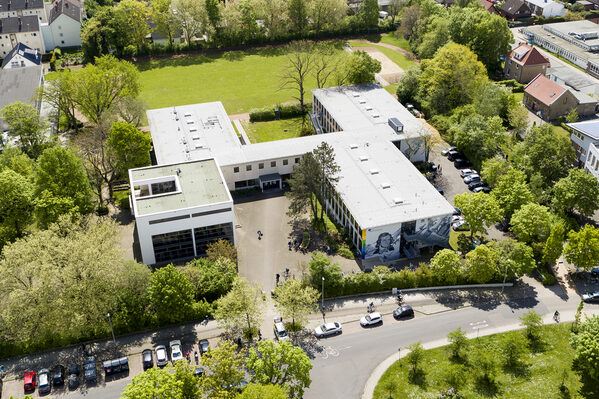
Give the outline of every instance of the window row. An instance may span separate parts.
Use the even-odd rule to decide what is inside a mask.
[[[249,164],[245,165],[245,170],[247,171],[251,171],[253,170],[253,166],[252,164]],[[277,161],[270,161],[270,167],[273,168],[277,167]],[[239,173],[241,167],[237,166],[236,165],[233,169],[234,174],[235,173]],[[282,165],[285,166],[289,165],[289,160],[287,159],[283,159],[282,161]],[[265,163],[259,163],[258,165],[258,169],[261,170],[265,168]],[[300,157],[296,157],[294,160],[294,164],[298,164],[300,160]]]

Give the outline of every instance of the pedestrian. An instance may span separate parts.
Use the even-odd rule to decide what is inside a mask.
[[[274,276],[276,277],[276,286],[280,285],[279,284],[280,276],[278,273]]]

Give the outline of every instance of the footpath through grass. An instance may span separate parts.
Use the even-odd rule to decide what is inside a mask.
[[[415,62],[403,54],[402,54],[395,50],[385,47],[374,44],[369,43],[357,42],[349,41],[350,45],[355,48],[362,47],[373,47],[379,50],[385,55],[393,62],[406,71],[412,66],[416,66]]]
[[[242,121],[242,124],[249,138],[251,143],[257,143],[299,137],[302,124],[302,118],[300,117],[287,119],[264,122],[256,122]]]
[[[453,386],[447,382],[452,369],[459,368],[463,370],[457,383],[462,383],[459,392],[466,398],[480,398],[487,397],[528,399],[572,397],[581,397],[579,393],[582,386],[579,375],[571,369],[574,352],[569,343],[570,333],[570,323],[555,325],[548,325],[542,327],[543,343],[540,349],[525,357],[522,367],[508,368],[503,366],[504,357],[501,351],[502,346],[510,336],[523,333],[523,331],[514,331],[470,340],[465,361],[450,360],[448,346],[425,351],[420,368],[424,371],[415,378],[410,378],[410,366],[405,357],[392,365],[378,382],[374,394],[374,399],[427,398],[439,398],[441,391]],[[475,348],[480,345],[495,355],[499,363],[496,376],[497,383],[492,387],[477,380],[477,371],[470,361]],[[562,381],[567,388],[566,394],[559,391]]]

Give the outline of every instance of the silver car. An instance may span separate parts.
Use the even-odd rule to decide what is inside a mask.
[[[334,322],[330,322],[332,323],[326,323],[316,327],[315,331],[315,335],[317,338],[321,338],[329,336],[341,334],[342,330],[342,327],[340,323]]]
[[[168,363],[168,359],[167,350],[165,346],[164,345],[160,345],[155,347],[156,363],[157,367],[165,367]]]
[[[38,390],[40,394],[50,393],[51,388],[50,375],[50,371],[47,369],[41,369],[38,373]]]
[[[478,173],[476,170],[472,169],[462,169],[460,172],[461,177],[463,178],[469,175],[475,174],[479,174]]]
[[[472,182],[480,181],[481,179],[479,175],[477,174],[470,174],[463,178],[464,183],[469,184]]]

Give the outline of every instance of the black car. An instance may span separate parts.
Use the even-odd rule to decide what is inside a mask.
[[[447,155],[447,156],[450,161],[454,161],[459,158],[464,158],[463,154],[458,151],[453,150],[455,151],[450,151]]]
[[[144,371],[148,369],[153,367],[153,360],[152,351],[151,349],[147,349],[142,352],[142,359],[143,369]]]
[[[85,381],[89,383],[93,383],[97,381],[97,376],[96,361],[95,356],[90,356],[85,358],[84,363],[84,371]]]
[[[599,291],[595,292],[589,292],[582,295],[582,298],[584,302],[591,303],[599,303]]]
[[[456,216],[461,215],[461,209],[457,207],[455,207],[454,210],[453,215]]]
[[[53,385],[63,385],[65,380],[65,368],[61,365],[56,365],[52,370],[52,374],[51,372],[52,377],[52,381]]]
[[[444,190],[442,188],[436,187],[435,187],[438,192],[442,195],[444,195]]]
[[[69,365],[68,370],[68,376],[67,380],[68,388],[72,390],[77,388],[79,385],[79,379],[80,369],[78,364],[74,363],[73,363]]]
[[[200,377],[204,374],[205,370],[203,367],[196,367],[193,373],[196,376]]]
[[[393,311],[393,317],[397,319],[405,318],[414,317],[414,312],[410,305],[402,305]]]
[[[199,341],[198,345],[200,350],[200,354],[202,355],[209,351],[210,349],[210,347],[209,343],[207,339],[203,339]]]
[[[472,164],[467,159],[461,158],[456,158],[454,162],[454,166],[459,169],[470,167]]]
[[[484,181],[480,180],[476,180],[468,184],[468,187],[471,191],[478,187],[486,187],[487,185]]]

